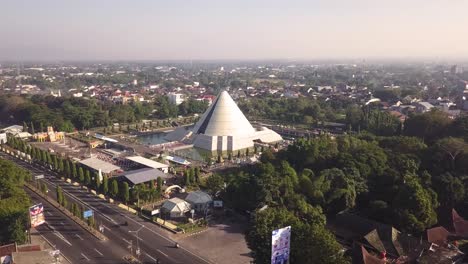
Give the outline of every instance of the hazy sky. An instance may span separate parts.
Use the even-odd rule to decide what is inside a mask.
[[[288,59],[405,57],[468,58],[468,0],[263,0],[91,0],[0,0],[0,60],[117,60],[218,59]]]

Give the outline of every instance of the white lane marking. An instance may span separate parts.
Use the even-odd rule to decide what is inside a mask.
[[[51,246],[56,249],[59,249],[54,245],[47,239],[42,235],[40,234],[41,237]],[[62,252],[60,253],[62,257],[68,261],[69,263],[73,263],[62,253],[64,252]]]
[[[144,254],[155,262],[158,260],[146,253]]]
[[[110,217],[102,213],[101,214],[101,215],[110,221],[115,224],[117,224],[117,222],[113,219]]]
[[[101,252],[96,249],[94,249],[96,252],[102,256],[104,256]]]
[[[53,216],[51,215],[53,214],[48,211],[46,211],[46,214],[50,216]]]
[[[72,245],[60,232],[56,231],[55,230],[54,234],[70,246],[72,246]]]
[[[138,237],[134,234],[133,236],[140,241],[143,241],[143,239],[139,237]]]
[[[111,229],[104,225],[103,224],[103,228],[109,230],[107,231],[111,231]]]
[[[167,257],[169,256],[160,250],[158,248],[157,251],[166,257]]]
[[[91,261],[90,260],[87,256],[82,253],[81,254],[87,261]]]
[[[80,239],[80,240],[84,240],[82,237],[77,234],[74,235]]]
[[[60,223],[63,227],[65,225],[64,222],[60,222]]]
[[[121,239],[123,240],[129,244],[130,244],[132,243],[124,238]]]

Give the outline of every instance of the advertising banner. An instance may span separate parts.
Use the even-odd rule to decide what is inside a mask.
[[[291,227],[289,226],[283,228],[272,231],[272,247],[271,264],[284,264],[288,263],[290,252],[290,247]]]
[[[29,210],[31,223],[31,227],[36,227],[44,223],[45,223],[44,210],[42,203],[40,203],[30,207]]]

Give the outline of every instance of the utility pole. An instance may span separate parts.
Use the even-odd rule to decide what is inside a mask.
[[[137,247],[135,251],[135,255],[137,256],[138,260],[141,253],[139,246],[139,231],[141,231],[144,226],[142,225],[138,230],[134,231],[129,230],[128,232],[131,233],[136,233],[137,243]]]

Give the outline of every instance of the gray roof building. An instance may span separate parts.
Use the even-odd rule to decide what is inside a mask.
[[[159,176],[160,177],[164,180],[170,179],[171,175],[167,174],[158,169],[148,168],[142,168],[144,169],[140,169],[132,171],[126,172],[127,173],[120,175],[132,185],[136,185],[142,183],[148,182],[152,180],[156,180]]]

